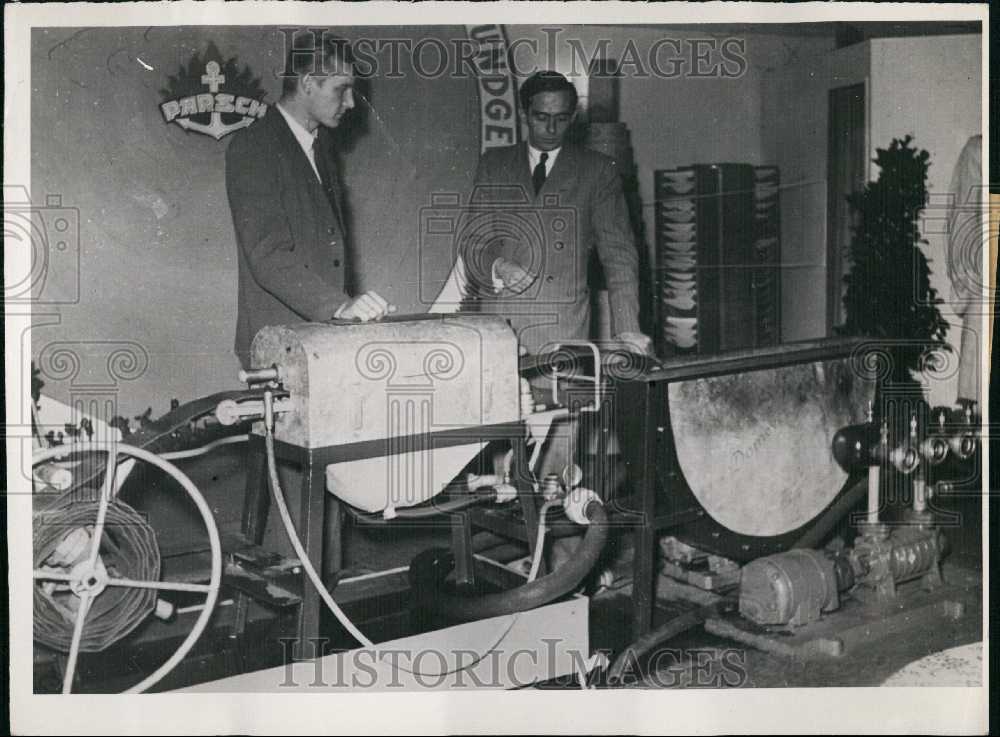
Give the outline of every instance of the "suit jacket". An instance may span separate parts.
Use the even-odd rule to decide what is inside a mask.
[[[263,119],[235,135],[226,152],[226,185],[238,246],[238,312],[235,349],[244,367],[248,366],[251,341],[261,326],[330,319],[341,304],[349,298],[345,290],[345,234],[335,162],[328,129],[319,128],[317,156],[322,156],[332,176],[333,189],[329,197],[280,111],[272,108]]]
[[[638,258],[619,173],[614,159],[572,144],[564,144],[538,196],[534,196],[526,143],[487,151],[480,160],[462,238],[463,257],[472,283],[477,287],[479,310],[505,316],[530,354],[539,352],[553,341],[590,338],[590,294],[587,281],[589,255],[595,248],[605,271],[609,292],[612,333],[638,332]],[[514,261],[538,276],[528,289],[517,296],[505,291],[493,294],[490,266],[498,256]]]

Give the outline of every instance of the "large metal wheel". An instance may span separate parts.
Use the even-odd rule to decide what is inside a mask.
[[[34,569],[34,581],[54,581],[69,585],[70,589],[80,600],[75,620],[62,689],[62,693],[71,693],[82,638],[88,614],[95,599],[109,587],[128,587],[169,591],[204,593],[205,603],[191,631],[175,652],[155,671],[124,693],[142,693],[164,677],[186,656],[205,629],[215,606],[221,581],[222,559],[220,539],[213,515],[203,496],[185,474],[167,461],[148,451],[122,443],[82,443],[44,449],[33,454],[33,467],[54,459],[84,453],[105,453],[108,457],[97,509],[89,554],[66,574],[44,569]],[[211,553],[211,571],[209,583],[200,584],[154,580],[136,580],[110,576],[98,559],[109,505],[116,492],[115,479],[118,465],[123,457],[131,457],[159,468],[177,481],[197,507],[208,534]]]

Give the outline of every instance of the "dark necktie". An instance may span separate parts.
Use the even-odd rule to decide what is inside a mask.
[[[337,201],[338,195],[326,159],[321,149],[319,136],[317,135],[313,143],[313,156],[323,189],[327,199],[333,211],[335,217],[339,220],[339,205]]]
[[[537,196],[541,189],[546,179],[546,164],[548,157],[548,153],[542,152],[538,163],[534,168],[532,175],[532,180],[535,196]]]

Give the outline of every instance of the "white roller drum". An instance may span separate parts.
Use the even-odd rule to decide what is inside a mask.
[[[481,315],[459,315],[429,319],[394,318],[372,323],[330,324],[310,323],[262,328],[253,342],[252,357],[254,368],[278,366],[283,386],[289,391],[292,410],[276,418],[275,439],[311,449],[374,441],[374,457],[329,465],[326,470],[327,489],[349,504],[369,512],[423,503],[439,493],[484,446],[477,431],[480,426],[516,422],[519,418],[519,384],[516,336],[501,318]],[[430,433],[466,429],[470,442],[438,449],[426,440]]]

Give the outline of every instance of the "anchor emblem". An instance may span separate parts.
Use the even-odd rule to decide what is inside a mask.
[[[210,123],[206,125],[200,124],[186,118],[179,118],[176,122],[186,130],[192,130],[209,135],[219,140],[226,135],[235,131],[249,126],[255,119],[251,117],[245,117],[237,123],[227,125],[222,122],[221,113],[217,110],[212,110]],[[201,78],[202,83],[208,85],[210,92],[214,94],[219,92],[221,84],[225,82],[225,76],[220,73],[220,65],[215,61],[209,61],[206,66],[206,73]]]
[[[205,63],[204,69],[205,73],[199,76],[201,83],[207,86],[208,92],[189,95],[166,101],[160,106],[166,122],[174,122],[185,130],[208,135],[218,140],[233,132],[247,127],[266,113],[267,105],[255,98],[223,92],[222,87],[227,78],[219,62],[212,60]],[[223,114],[240,115],[240,119],[232,123],[223,123]],[[209,115],[209,123],[196,122],[191,117]],[[192,69],[191,77],[197,80],[196,72]]]

